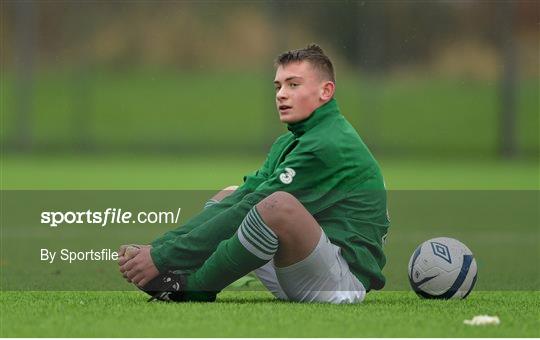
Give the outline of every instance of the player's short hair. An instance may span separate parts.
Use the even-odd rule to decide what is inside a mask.
[[[335,77],[333,65],[331,61],[320,46],[316,44],[309,44],[306,48],[287,51],[278,56],[275,62],[275,67],[283,66],[295,62],[308,61],[313,67],[319,71],[324,78],[335,83]]]

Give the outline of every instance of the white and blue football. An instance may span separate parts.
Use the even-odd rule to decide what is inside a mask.
[[[470,249],[465,245],[456,239],[444,237],[429,239],[416,248],[409,261],[408,270],[409,281],[412,289],[420,296],[425,298],[446,299],[464,299],[470,294],[477,280],[477,265],[474,257]]]

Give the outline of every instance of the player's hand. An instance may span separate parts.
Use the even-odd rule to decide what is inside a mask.
[[[131,244],[127,245],[121,245],[118,251],[118,262],[119,266],[123,266],[127,261],[135,256],[138,252],[140,248],[145,247],[152,247],[149,245],[140,245]]]
[[[134,246],[130,245],[121,245],[118,251],[118,255],[119,259],[118,261],[119,265],[120,265],[124,264],[120,262],[124,261],[125,263],[125,254],[127,249]]]
[[[131,244],[129,245],[123,245],[119,247],[118,253],[119,257],[118,258],[118,263],[123,277],[129,282],[131,282],[127,277],[125,271],[122,270],[122,266],[129,260],[137,255],[141,247],[152,247],[149,245],[139,245]]]
[[[118,261],[119,267],[123,277],[129,282],[131,282],[128,278],[125,271],[122,266],[129,260],[137,255],[140,249],[139,247],[135,247],[132,245],[121,245],[118,252],[119,256]]]
[[[154,264],[150,254],[151,248],[150,246],[139,248],[135,256],[125,262],[120,268],[120,270],[126,278],[129,281],[135,284],[140,287],[144,286],[151,280],[157,276],[159,272]]]
[[[125,250],[131,245],[121,245],[118,250],[118,256],[120,257],[124,255],[125,254]]]

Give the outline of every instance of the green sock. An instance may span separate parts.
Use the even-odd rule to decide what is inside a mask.
[[[271,260],[278,248],[278,240],[275,234],[264,222],[254,206],[246,216],[240,226],[236,234],[226,240],[221,242],[216,250],[197,271],[190,275],[187,279],[186,293],[189,297],[192,292],[219,292],[231,283],[252,271],[262,266]]]

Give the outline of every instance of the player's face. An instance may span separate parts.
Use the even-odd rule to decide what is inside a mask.
[[[326,81],[322,80],[319,72],[311,66],[309,62],[304,61],[290,63],[286,65],[281,65],[277,68],[274,83],[276,94],[276,104],[281,122],[286,123],[293,123],[301,121],[309,117],[311,113],[325,102],[324,88]]]

